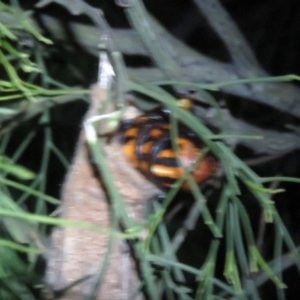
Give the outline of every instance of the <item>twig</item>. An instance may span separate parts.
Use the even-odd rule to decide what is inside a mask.
[[[95,24],[96,25],[103,30],[108,31],[105,33],[109,34],[110,32],[110,27],[103,15],[102,11],[89,5],[85,2],[80,0],[73,0],[71,6],[69,1],[67,0],[43,0],[45,1],[41,1],[35,6],[39,8],[40,8],[44,7],[49,4],[56,3],[66,8],[71,14],[76,15],[84,14],[90,17],[90,18]],[[100,40],[100,37],[98,34],[98,44]]]
[[[134,29],[139,35],[139,36],[157,65],[166,75],[170,79],[182,79],[181,70],[178,64],[172,57],[166,48],[167,43],[162,40],[160,35],[156,31],[153,25],[153,21],[147,13],[145,8],[143,4],[140,0],[135,0],[133,5],[127,5],[125,9],[126,14]]]
[[[266,227],[266,223],[265,221],[263,212],[261,211],[259,219],[258,234],[257,234],[258,236],[256,241],[256,245],[260,252],[262,251],[262,248],[265,235]],[[279,182],[277,181],[271,182],[270,189],[277,189],[279,185]]]
[[[201,83],[207,83],[224,82],[241,78],[236,72],[231,64],[218,62],[199,53],[190,48],[172,36],[156,21],[152,20],[153,25],[157,33],[168,45],[168,49],[174,49],[180,67],[187,76],[186,81]],[[249,90],[249,85],[233,85],[222,88],[222,91],[235,95],[251,99],[259,103],[266,104],[279,110],[300,118],[300,89],[290,84],[277,83],[275,84],[256,84],[254,89]],[[131,30],[117,30],[113,29],[112,34],[115,44],[115,49],[124,54],[147,55],[148,51],[141,42],[137,35]],[[98,38],[101,33],[99,29],[92,26],[81,25],[74,23],[70,23],[70,27],[78,41],[82,45],[91,53],[97,55],[96,49],[99,42]],[[157,68],[129,68],[128,73],[133,80],[140,82],[145,82],[169,79]],[[66,37],[61,35],[61,30],[56,19],[46,16],[41,16],[46,26],[59,39],[66,40]]]
[[[215,108],[205,109],[199,106],[195,110],[197,115],[206,123],[212,126],[216,126],[218,128],[222,128],[222,134],[237,135],[244,135],[261,136],[262,139],[233,139],[226,139],[226,143],[232,145],[241,144],[254,150],[258,154],[268,154],[274,156],[280,156],[300,148],[300,136],[295,133],[285,133],[259,128],[249,124],[232,116],[227,109],[220,109],[218,112]]]
[[[197,7],[204,13],[210,24],[227,46],[234,64],[237,68],[237,72],[243,77],[261,77],[266,76],[266,72],[263,71],[255,57],[255,56],[243,35],[242,34],[227,12],[220,4],[218,0],[193,0]]]

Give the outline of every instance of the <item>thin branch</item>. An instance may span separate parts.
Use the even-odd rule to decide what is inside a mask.
[[[218,0],[193,0],[196,6],[203,12],[205,16],[208,20],[210,24],[217,33],[219,37],[223,40],[227,47],[231,55],[234,64],[237,68],[237,72],[243,77],[251,78],[256,77],[261,77],[266,76],[266,72],[262,69],[256,59],[254,54],[245,38],[227,12],[220,4]]]
[[[232,145],[241,144],[254,150],[258,154],[267,154],[277,156],[286,154],[300,148],[300,136],[295,133],[284,133],[260,128],[249,124],[241,120],[234,118],[227,109],[222,109],[218,111],[213,108],[207,110],[198,106],[196,109],[196,115],[205,123],[222,129],[222,134],[235,135],[242,135],[261,136],[263,139],[226,139],[226,143]]]
[[[131,24],[134,29],[138,34],[140,38],[145,45],[151,56],[154,60],[156,64],[166,75],[170,79],[182,79],[181,69],[176,61],[172,57],[168,52],[166,48],[167,43],[163,40],[156,30],[155,26],[153,26],[154,21],[148,14],[143,4],[140,0],[135,0],[133,5],[126,5],[125,12]]]
[[[242,78],[236,72],[234,68],[231,64],[218,62],[199,53],[190,48],[172,36],[158,23],[153,20],[153,24],[157,33],[168,45],[168,49],[172,49],[176,54],[177,61],[184,73],[188,74],[186,80],[199,83],[210,83],[223,82]],[[279,83],[273,84],[269,83],[263,84],[250,85],[254,88],[249,89],[249,85],[233,85],[222,88],[221,90],[230,94],[252,99],[260,103],[265,104],[292,115],[300,118],[300,89],[290,84]],[[115,49],[124,54],[137,55],[148,55],[147,50],[137,35],[131,30],[118,30],[114,29],[112,32],[112,37],[115,43]],[[87,50],[98,56],[97,48],[99,41],[98,37],[101,33],[101,29],[91,26],[81,25],[74,23],[70,23],[70,27],[78,41]],[[128,70],[130,77],[134,80],[140,82],[145,82],[161,80],[168,80],[162,71],[157,68],[135,68]],[[46,16],[42,16],[45,26],[54,33],[55,37],[62,40],[67,40],[66,36],[59,33],[59,24],[56,19]]]
[[[108,31],[105,33],[109,34],[110,32],[110,27],[103,15],[103,12],[99,9],[93,7],[89,5],[85,2],[80,0],[73,0],[71,6],[69,1],[67,0],[43,0],[34,5],[38,8],[41,8],[53,3],[56,3],[64,7],[73,15],[78,15],[83,14],[88,16],[95,24],[97,26],[103,30]],[[100,31],[97,36],[98,36],[98,44],[100,40]]]

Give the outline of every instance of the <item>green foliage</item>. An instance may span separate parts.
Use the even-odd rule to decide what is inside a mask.
[[[63,103],[72,100],[77,96],[81,97],[88,92],[82,89],[67,87],[52,81],[47,74],[41,53],[45,47],[54,44],[42,35],[39,28],[33,23],[30,12],[24,12],[19,7],[6,5],[0,1],[0,57],[2,77],[0,83],[0,99],[1,103],[0,112],[0,200],[1,222],[0,237],[0,299],[36,299],[39,289],[36,285],[43,282],[43,270],[39,265],[39,257],[46,255],[50,244],[46,235],[46,225],[51,224],[56,224],[57,218],[49,217],[48,204],[58,205],[60,200],[45,194],[45,190],[47,179],[47,171],[50,161],[50,153],[55,154],[65,167],[69,164],[65,157],[53,142],[50,128],[45,128],[45,145],[39,170],[34,172],[25,167],[18,164],[36,134],[37,128],[27,132],[11,156],[7,156],[12,129],[24,121],[42,113],[40,124],[44,124],[49,117],[49,109],[54,101]],[[29,208],[34,214],[28,213]],[[83,227],[88,224],[79,224]],[[60,224],[65,224],[62,219]],[[26,118],[22,119],[25,114]],[[50,86],[47,82],[51,82]]]
[[[0,215],[2,226],[0,230],[0,299],[15,299],[21,294],[23,299],[36,299],[33,291],[42,281],[43,274],[38,272],[38,260],[41,255],[45,257],[50,243],[46,233],[48,225],[86,228],[105,233],[113,238],[126,239],[137,239],[134,246],[142,277],[142,284],[152,299],[194,299],[214,299],[234,297],[238,299],[257,298],[261,284],[270,279],[278,290],[287,288],[282,279],[282,257],[286,248],[300,273],[300,256],[291,236],[281,219],[272,200],[272,195],[285,190],[267,187],[268,182],[281,181],[300,182],[297,178],[276,177],[260,178],[221,141],[226,138],[260,138],[256,136],[225,136],[213,134],[198,118],[177,106],[175,98],[160,87],[166,85],[185,86],[196,89],[202,96],[205,103],[219,109],[218,101],[209,93],[228,85],[298,80],[298,76],[290,75],[273,78],[257,78],[211,84],[198,84],[176,80],[139,84],[130,80],[121,62],[119,53],[111,53],[116,59],[115,64],[118,84],[116,88],[117,102],[121,103],[126,92],[134,92],[150,98],[167,107],[173,112],[171,121],[173,142],[178,134],[177,126],[178,120],[196,133],[220,161],[226,180],[222,186],[219,199],[214,210],[189,173],[193,170],[187,170],[165,197],[162,203],[153,202],[152,212],[144,224],[137,226],[130,218],[111,177],[98,141],[88,140],[94,160],[103,178],[111,198],[114,217],[110,231],[87,224],[53,217],[58,213],[49,209],[49,205],[57,206],[60,200],[46,194],[46,186],[49,181],[47,175],[52,154],[66,169],[68,160],[54,142],[52,134],[50,108],[83,97],[89,91],[73,86],[68,86],[51,77],[47,69],[44,56],[53,43],[42,35],[39,28],[32,20],[30,12],[24,12],[20,8],[0,3],[0,55],[1,67],[5,74],[0,83],[0,121],[3,125],[8,120],[15,120],[16,124],[0,127]],[[255,241],[255,234],[243,199],[242,186],[251,194],[262,211],[265,222],[272,223],[275,231],[273,262],[267,261]],[[37,127],[43,127],[43,147],[39,169],[34,171],[18,163],[36,135],[36,130],[28,130],[18,146],[8,158],[7,151],[13,127],[21,127],[34,116],[38,116]],[[199,220],[206,225],[212,237],[199,267],[181,263],[178,253],[185,239],[195,228]],[[194,200],[184,221],[171,236],[165,216],[181,186],[185,181],[189,182]],[[169,74],[176,74],[176,66],[167,63],[166,55],[148,39],[145,27],[138,29],[139,19],[132,8],[127,15],[142,37],[157,63]],[[225,281],[216,276],[217,259],[221,252],[221,243],[224,239],[225,247],[223,273]],[[91,293],[91,297],[96,293],[109,260],[110,243],[105,258],[105,263],[98,272],[98,281]],[[187,274],[196,279],[197,285],[195,291],[188,285]],[[117,225],[121,219],[125,227],[125,233],[120,231]],[[143,14],[143,6],[138,6],[138,14]],[[256,273],[264,277],[260,282]],[[197,245],[200,253],[203,245]],[[146,239],[141,238],[146,231]],[[20,258],[21,252],[25,259]]]

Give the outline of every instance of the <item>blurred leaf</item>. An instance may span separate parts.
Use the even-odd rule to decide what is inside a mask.
[[[18,252],[31,253],[40,254],[41,252],[42,251],[36,248],[32,248],[24,246],[8,240],[2,239],[0,237],[0,246],[5,247],[11,248],[13,250],[20,251]]]
[[[273,194],[285,192],[285,190],[283,189],[271,189],[262,187],[260,184],[257,184],[253,182],[249,181],[245,181],[245,182],[248,186],[249,187],[254,190],[261,192],[267,193],[269,194]]]
[[[35,178],[36,174],[33,172],[22,166],[14,164],[12,161],[7,158],[3,157],[0,156],[0,171],[3,171],[20,179],[25,180],[29,180]]]
[[[3,178],[0,175],[0,182],[4,183],[4,184],[28,193],[35,196],[45,200],[46,201],[53,204],[60,204],[60,201],[57,199],[53,197],[47,195],[32,188],[7,179]]]
[[[11,236],[15,241],[22,243],[31,243],[31,242],[36,234],[37,230],[37,224],[33,222],[27,220],[25,221],[21,219],[17,219],[12,217],[7,216],[1,218],[1,220],[5,226],[6,230]],[[17,213],[22,213],[23,209],[16,204],[12,199],[2,192],[0,192],[1,201],[0,208],[9,210],[9,211]]]
[[[0,30],[1,34],[12,40],[17,40],[17,38],[4,24],[0,22]]]

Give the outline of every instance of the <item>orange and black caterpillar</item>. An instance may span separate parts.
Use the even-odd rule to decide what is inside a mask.
[[[189,167],[196,163],[198,158],[205,146],[195,134],[179,123],[177,142],[178,152],[173,149],[171,140],[169,118],[170,112],[165,109],[156,109],[146,114],[130,120],[123,121],[121,125],[121,141],[125,155],[132,165],[140,171],[147,178],[159,187],[163,189],[167,189],[171,188],[175,181],[184,175],[184,167]],[[199,184],[203,182],[216,173],[218,166],[217,162],[212,154],[207,153],[197,164],[191,173],[195,181]],[[186,99],[180,99],[180,105],[186,109],[191,109],[191,103]],[[189,190],[189,185],[185,182],[180,189],[184,190]]]

